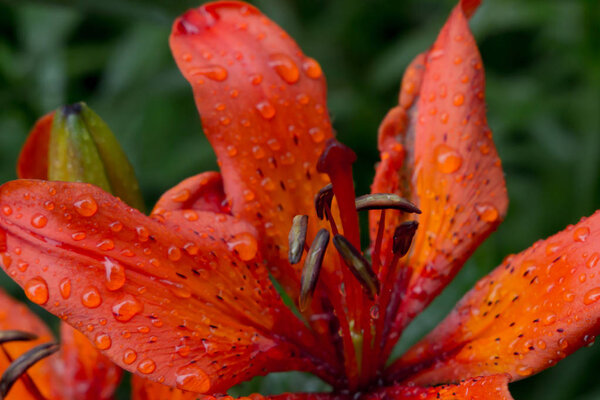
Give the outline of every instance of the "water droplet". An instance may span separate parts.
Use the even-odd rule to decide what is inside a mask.
[[[308,104],[310,100],[309,96],[304,93],[301,93],[296,96],[296,100],[297,100],[299,104],[304,105]]]
[[[119,221],[115,221],[109,224],[110,229],[114,232],[118,232],[122,230],[123,226],[123,224]]]
[[[137,353],[133,349],[127,348],[123,354],[123,362],[128,365],[132,364],[137,358]]]
[[[379,306],[377,305],[373,305],[370,309],[370,315],[372,319],[378,319],[380,315]]]
[[[456,106],[460,106],[464,104],[464,101],[465,99],[463,94],[459,93],[460,94],[456,94],[453,99],[453,104]]]
[[[93,286],[88,286],[84,291],[81,296],[81,301],[84,306],[88,308],[96,308],[101,304],[102,300],[100,293],[97,288]]]
[[[26,262],[20,261],[17,263],[17,267],[21,272],[25,272],[28,268],[29,264]]]
[[[181,252],[179,248],[175,246],[170,246],[168,250],[168,258],[172,261],[177,261],[181,259]]]
[[[103,350],[109,349],[112,345],[112,341],[109,335],[105,333],[99,333],[95,336],[94,341],[94,343],[98,349]]]
[[[549,255],[556,253],[560,248],[561,246],[562,245],[558,242],[552,242],[548,243],[545,249],[546,254]]]
[[[186,299],[191,297],[191,291],[189,287],[181,283],[172,282],[172,281],[164,279],[165,280],[160,280],[160,282],[167,285],[169,289],[173,294],[175,296],[179,298]]]
[[[118,262],[107,257],[106,256],[103,264],[105,268],[105,275],[106,279],[105,284],[108,290],[112,291],[116,291],[124,286],[126,280],[124,267]]]
[[[260,74],[254,74],[250,79],[250,80],[253,85],[257,85],[261,83],[263,79],[262,75]]]
[[[555,323],[557,319],[557,318],[556,314],[548,314],[542,319],[542,323],[545,325],[550,325]]]
[[[574,230],[573,235],[574,240],[578,242],[585,242],[590,233],[590,229],[587,227],[583,226]]]
[[[137,369],[140,372],[144,374],[150,374],[155,371],[156,367],[156,365],[154,361],[150,359],[144,359],[138,364]]]
[[[145,242],[149,240],[149,236],[150,236],[149,232],[147,228],[143,226],[140,226],[136,227],[136,230],[138,238],[141,242]]]
[[[262,101],[256,105],[256,107],[259,112],[264,119],[269,120],[275,117],[276,111],[272,104],[270,102],[266,101]]]
[[[255,238],[252,234],[243,232],[245,233],[236,234],[233,238],[228,241],[228,245],[229,249],[237,253],[240,259],[244,261],[248,261],[253,259],[256,255],[258,248],[257,242]]]
[[[198,366],[193,364],[190,364],[177,370],[175,375],[177,388],[184,390],[200,393],[204,393],[210,389],[210,380],[208,375]]]
[[[42,228],[46,226],[48,221],[47,217],[44,215],[39,213],[32,216],[31,221],[31,225],[36,228]]]
[[[142,312],[143,308],[143,304],[131,295],[127,295],[118,302],[113,305],[112,310],[113,315],[116,320],[121,322],[125,322],[129,321],[136,315]]]
[[[11,207],[7,205],[5,205],[2,207],[2,211],[5,216],[10,216],[12,213],[13,212]]]
[[[261,159],[265,157],[265,152],[263,148],[261,146],[257,145],[252,148],[252,150],[253,156],[257,159]]]
[[[113,240],[109,239],[104,239],[97,243],[97,248],[98,248],[103,251],[108,251],[114,249],[115,245]]]
[[[443,173],[452,173],[458,170],[462,164],[462,157],[455,150],[444,144],[436,146],[435,153],[437,164],[438,169]]]
[[[55,206],[54,202],[48,200],[44,202],[44,208],[49,211],[50,211],[54,210]]]
[[[267,141],[267,144],[271,150],[276,151],[280,150],[281,149],[281,145],[277,139],[273,138],[272,138]]]
[[[225,80],[228,76],[228,71],[224,67],[217,65],[209,65],[211,66],[192,68],[187,72],[193,76],[204,76],[209,79],[220,82]]]
[[[585,293],[583,300],[584,304],[587,305],[594,303],[600,299],[600,287],[597,287],[592,289]]]
[[[558,345],[560,349],[565,350],[569,345],[569,344],[566,338],[563,337],[558,340]]]
[[[72,239],[76,241],[80,241],[86,238],[87,236],[85,232],[76,232],[71,235]]]
[[[528,366],[519,366],[517,369],[517,373],[522,376],[528,376],[532,374],[533,372],[533,368]]]
[[[182,203],[186,201],[190,198],[191,192],[187,189],[183,189],[172,195],[171,196],[171,200],[175,202],[179,202]]]
[[[59,285],[59,290],[61,295],[64,299],[68,299],[70,297],[71,291],[71,282],[69,278],[65,278],[63,279],[62,279]]]
[[[312,58],[308,57],[304,61],[302,65],[303,70],[307,76],[313,79],[317,79],[321,77],[322,75],[322,71],[321,67],[317,61]]]
[[[46,281],[41,277],[38,276],[31,279],[25,283],[24,288],[25,293],[28,299],[37,304],[42,305],[48,301],[49,297],[48,287]]]
[[[475,203],[475,209],[477,213],[482,220],[486,222],[493,222],[497,220],[499,216],[498,210],[492,204],[486,203]]]
[[[255,194],[252,190],[246,189],[243,192],[243,197],[245,201],[251,201],[255,199]]]
[[[585,265],[589,268],[593,268],[597,266],[599,261],[600,261],[600,255],[596,252],[594,252],[587,261]]]
[[[193,210],[185,210],[183,213],[184,218],[188,221],[193,222],[193,221],[197,221],[199,217],[197,213]]]
[[[317,127],[312,127],[308,132],[310,136],[314,143],[321,143],[325,138],[325,134],[321,128]]]
[[[286,82],[290,84],[296,83],[299,79],[299,70],[295,62],[288,56],[284,54],[274,54],[269,57],[269,66],[275,69],[276,73]]]
[[[90,217],[94,215],[98,210],[98,206],[95,200],[89,195],[85,195],[73,204],[77,212],[82,216],[86,217]]]
[[[238,152],[237,148],[233,145],[228,145],[226,149],[227,150],[227,154],[231,157],[232,157],[236,156]]]

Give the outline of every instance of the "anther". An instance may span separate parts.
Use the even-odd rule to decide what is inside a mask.
[[[35,347],[23,354],[14,361],[10,365],[4,372],[0,378],[0,399],[4,399],[15,382],[32,366],[39,361],[58,351],[59,347],[57,343],[50,342]]]
[[[333,185],[330,183],[325,186],[321,189],[319,191],[315,197],[315,200],[314,200],[316,212],[319,219],[323,219],[325,217],[329,218],[326,211],[327,209],[331,209],[331,206],[334,194],[333,191]]]
[[[401,257],[405,255],[410,248],[414,236],[418,227],[418,221],[405,221],[395,228],[393,239],[393,251],[394,255]]]
[[[415,205],[409,201],[395,194],[389,193],[376,193],[372,194],[367,194],[356,198],[355,202],[357,211],[384,209],[395,209],[406,212],[420,214],[421,210]]]
[[[379,282],[370,264],[361,253],[361,252],[352,245],[348,239],[341,235],[335,235],[333,239],[333,243],[347,266],[363,287],[371,300],[374,300],[376,294],[379,294],[380,286]]]
[[[289,232],[288,239],[289,246],[288,257],[290,264],[297,264],[301,260],[306,241],[308,219],[308,215],[296,215],[293,219],[292,226]]]
[[[37,339],[36,335],[31,333],[15,330],[5,330],[0,332],[0,344],[15,341],[28,341]]]
[[[303,268],[301,278],[301,286],[299,300],[298,302],[300,311],[305,311],[310,303],[315,290],[319,275],[323,260],[329,241],[330,236],[329,231],[325,229],[321,229],[317,233],[308,251]]]

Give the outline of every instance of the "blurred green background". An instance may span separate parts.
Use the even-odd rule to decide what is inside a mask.
[[[510,253],[519,251],[600,207],[600,3],[596,0],[487,0],[471,22],[483,57],[487,75],[488,117],[504,167],[511,201],[507,219],[467,264],[454,283],[407,331],[398,352],[432,328],[471,285]],[[149,206],[162,192],[185,177],[205,170],[216,169],[214,154],[204,139],[188,85],[177,71],[167,45],[171,22],[180,12],[198,4],[198,0],[21,0],[13,2],[0,0],[0,183],[15,178],[14,168],[18,152],[36,118],[60,105],[84,100],[109,123],[134,164]],[[263,0],[253,2],[294,36],[306,53],[319,60],[328,78],[330,111],[340,139],[354,148],[360,158],[356,176],[359,193],[368,191],[377,158],[375,133],[380,120],[395,103],[402,72],[413,56],[430,45],[455,2],[448,0],[303,0]],[[577,353],[536,377],[511,385],[515,399],[600,399],[600,383],[596,376],[600,362],[600,345]],[[322,384],[302,374],[279,374],[245,384],[237,393],[255,390],[266,392],[318,390]]]

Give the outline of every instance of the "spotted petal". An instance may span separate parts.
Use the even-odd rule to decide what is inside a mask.
[[[380,130],[379,146],[383,156],[373,186],[373,192],[396,192],[413,200],[422,211],[413,247],[404,261],[413,271],[405,298],[395,314],[395,325],[387,345],[387,351],[391,349],[404,326],[434,298],[455,275],[474,250],[498,225],[506,212],[507,198],[501,165],[486,121],[484,95],[484,74],[480,55],[468,25],[467,17],[477,7],[478,1],[462,1],[454,10],[430,50],[418,56],[408,69],[404,78],[398,106],[385,119]],[[391,239],[393,230],[402,220],[403,216],[390,214],[386,221],[386,237]],[[371,235],[376,236],[379,211],[371,214]],[[384,243],[382,257],[389,257],[391,242]]]
[[[364,400],[455,400],[511,400],[513,399],[508,390],[508,377],[505,375],[494,375],[485,377],[469,378],[457,384],[444,385],[433,387],[405,386],[398,385],[382,389],[370,395],[364,396]]]
[[[173,55],[185,78],[190,82],[202,120],[203,128],[216,153],[222,171],[224,188],[233,215],[250,222],[255,226],[261,238],[259,245],[267,259],[272,273],[295,300],[299,295],[300,266],[293,268],[287,261],[288,246],[287,237],[294,216],[298,214],[314,215],[313,199],[318,190],[329,181],[314,169],[327,139],[333,136],[326,105],[325,79],[320,67],[314,60],[305,56],[296,44],[283,30],[252,6],[237,2],[210,3],[184,13],[174,24],[170,40]],[[308,236],[313,238],[318,229],[315,218],[310,218]]]
[[[600,330],[600,212],[543,241],[538,241],[530,248],[507,259],[466,294],[451,313],[438,327],[391,367],[389,373],[391,377],[425,384],[454,381],[470,376],[509,373],[513,381],[541,371],[583,346],[592,344]]]
[[[8,273],[24,288],[27,296],[78,329],[119,366],[165,384],[197,392],[222,392],[232,385],[255,375],[280,370],[298,369],[311,371],[331,381],[328,365],[310,333],[281,302],[258,255],[254,227],[229,216],[199,211],[195,220],[166,216],[167,224],[145,216],[97,188],[86,184],[20,180],[0,186],[0,230],[4,232],[6,252],[16,262],[3,264]],[[20,263],[28,264],[26,268],[19,268]]]

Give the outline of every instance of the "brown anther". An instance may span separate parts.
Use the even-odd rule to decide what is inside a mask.
[[[398,256],[402,257],[407,253],[410,248],[414,236],[418,227],[418,221],[405,221],[395,228],[393,239],[393,253]]]
[[[380,286],[379,281],[370,264],[360,252],[343,236],[338,234],[334,236],[333,243],[347,266],[363,287],[371,300],[374,300],[375,295],[379,294]]]
[[[23,354],[10,364],[10,365],[4,372],[0,378],[0,399],[4,399],[15,382],[31,367],[36,363],[58,351],[59,345],[53,342],[49,342],[35,347]]]
[[[324,219],[322,218],[327,217],[327,213],[325,212],[326,208],[331,208],[332,201],[334,196],[332,183],[325,185],[322,189],[321,188],[315,197],[314,201],[315,205],[316,212],[319,219]]]
[[[321,229],[317,233],[308,251],[304,264],[301,277],[301,286],[299,299],[298,303],[300,311],[305,311],[310,303],[315,290],[319,275],[323,260],[329,241],[330,236],[329,231],[325,229]]]
[[[395,209],[406,212],[420,214],[421,210],[415,205],[409,201],[393,193],[375,193],[373,194],[367,194],[359,197],[355,200],[357,211],[383,209]]]
[[[288,255],[289,262],[292,264],[297,264],[301,260],[306,240],[308,217],[307,215],[296,215],[293,219],[292,226],[289,232],[288,239],[289,246]]]
[[[37,339],[36,335],[31,333],[15,330],[5,330],[0,332],[0,344],[15,341],[28,341]]]

